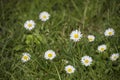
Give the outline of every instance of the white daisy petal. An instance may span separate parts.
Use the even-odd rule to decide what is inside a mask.
[[[98,46],[98,51],[101,52],[105,51],[107,48],[107,46],[103,44],[103,45]]]
[[[35,22],[33,20],[29,20],[24,23],[24,27],[28,30],[33,30],[31,29],[35,28]]]
[[[112,61],[116,61],[119,57],[119,53],[115,53],[111,55],[110,58]]]
[[[48,12],[44,11],[39,14],[39,19],[42,21],[47,21],[49,19],[50,15]]]
[[[95,40],[95,36],[93,35],[88,35],[88,37],[87,37],[89,41],[89,42],[93,42]]]
[[[22,62],[26,62],[30,60],[31,55],[28,53],[23,53],[22,59],[21,57]]]
[[[90,66],[91,65],[93,60],[92,59],[90,56],[83,56],[81,59],[81,63],[86,66]]]
[[[74,41],[75,42],[79,41],[82,37],[82,35],[80,31],[76,30],[72,31],[72,33],[70,35],[70,39]]]
[[[55,58],[56,56],[55,52],[53,50],[49,50],[45,52],[44,58],[47,59],[51,60]]]
[[[69,65],[68,64],[65,68],[65,71],[70,74],[73,73],[74,73],[75,69],[73,66]]]
[[[104,35],[107,36],[112,36],[116,33],[115,32],[113,28],[109,28],[105,30]]]

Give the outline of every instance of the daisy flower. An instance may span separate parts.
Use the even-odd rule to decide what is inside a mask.
[[[33,30],[31,29],[35,28],[35,22],[32,20],[28,20],[24,23],[24,27],[28,30]]]
[[[44,58],[47,59],[51,60],[56,57],[56,55],[54,51],[53,50],[49,50],[45,52]]]
[[[28,53],[23,53],[22,59],[21,57],[22,62],[26,62],[30,60],[31,55]]]
[[[112,36],[116,33],[115,32],[113,28],[109,28],[105,30],[104,35],[107,36]]]
[[[48,12],[44,11],[39,14],[39,19],[41,19],[41,21],[47,21],[49,19],[50,15]]]
[[[116,61],[119,57],[119,54],[117,53],[115,53],[111,55],[110,58],[112,61]]]
[[[82,37],[82,35],[80,31],[76,30],[72,31],[72,33],[70,35],[70,39],[76,42],[80,40]]]
[[[93,35],[88,35],[88,37],[87,37],[89,41],[89,42],[93,42],[95,40],[95,36]]]
[[[68,64],[70,62],[68,60],[64,59],[62,59],[62,62],[65,62],[63,63]]]
[[[91,57],[89,56],[83,56],[81,60],[81,63],[86,66],[90,66],[91,63],[92,65],[92,61],[93,61]]]
[[[105,51],[107,49],[106,45],[103,44],[103,45],[98,46],[98,51],[101,52]]]
[[[70,74],[73,73],[74,73],[75,69],[73,66],[69,65],[68,64],[65,68],[65,71]]]

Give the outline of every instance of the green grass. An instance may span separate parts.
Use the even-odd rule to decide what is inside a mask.
[[[112,53],[119,53],[120,51],[120,14],[120,0],[0,0],[0,80],[120,80],[120,57],[116,62],[112,62],[109,58]],[[79,42],[75,43],[76,42],[71,41],[69,36],[72,31],[78,29],[83,33],[83,38]],[[93,58],[93,62],[91,66],[87,67],[83,66],[80,61],[82,56],[86,56],[84,55],[88,55]],[[45,51],[49,50],[50,48],[56,52],[57,56],[53,61],[45,60],[44,55]],[[26,20],[31,20],[35,20],[36,26],[32,31],[29,31],[24,28],[24,24]],[[50,19],[44,23],[39,20],[39,12],[46,11],[50,13]],[[104,30],[110,27],[115,30],[115,36],[108,38],[104,36]],[[25,63],[21,63],[22,52],[27,52],[31,54],[31,60]],[[76,69],[75,73],[72,74],[68,74],[64,71],[64,67],[69,64],[73,65]],[[107,44],[107,50],[101,54],[97,51],[97,47],[102,44]],[[92,34],[96,36],[94,43],[89,43],[87,39],[87,35]],[[64,59],[70,61],[67,65],[61,60]]]

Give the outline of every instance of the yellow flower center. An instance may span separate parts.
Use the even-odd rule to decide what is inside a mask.
[[[48,55],[48,57],[52,58],[50,57],[54,56],[50,53]]]
[[[44,15],[43,18],[46,19],[48,17]]]
[[[89,38],[89,41],[92,41],[93,39],[94,38]]]
[[[72,72],[72,69],[70,68],[68,68],[68,72]]]
[[[30,23],[29,22],[28,27],[32,27],[32,24]]]
[[[23,56],[24,61],[25,60],[28,60],[28,56]]]
[[[78,34],[74,34],[74,38],[78,38]]]
[[[112,35],[112,32],[107,33],[110,35]]]
[[[101,48],[101,51],[104,51],[104,48]]]
[[[116,56],[112,57],[115,59],[118,57]]]
[[[85,63],[89,63],[89,60],[87,59],[86,58]]]

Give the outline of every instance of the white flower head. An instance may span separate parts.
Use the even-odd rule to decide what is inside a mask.
[[[80,31],[76,30],[72,31],[72,33],[70,35],[70,39],[76,42],[80,40],[82,37],[82,35]]]
[[[103,44],[103,45],[98,46],[98,51],[101,52],[105,51],[107,48],[107,46]]]
[[[50,15],[48,12],[44,11],[39,14],[39,19],[41,19],[41,21],[47,21],[49,19]]]
[[[89,41],[89,42],[93,42],[95,40],[95,36],[93,35],[88,35],[88,37],[87,37]]]
[[[31,55],[28,53],[23,53],[22,59],[21,57],[22,62],[26,62],[30,60]]]
[[[24,27],[28,30],[33,30],[31,29],[35,28],[35,22],[32,20],[28,20],[24,23]]]
[[[64,59],[61,60],[66,64],[70,63],[69,62],[68,60]]]
[[[53,50],[49,50],[45,52],[44,58],[47,59],[51,60],[55,58],[56,56],[55,52]]]
[[[65,71],[70,74],[73,73],[74,73],[75,69],[73,66],[69,65],[68,64],[65,68]]]
[[[110,58],[112,61],[116,61],[119,57],[119,53],[115,53],[111,55]]]
[[[86,66],[90,66],[91,65],[93,60],[92,59],[90,56],[83,56],[81,59],[81,63]]]
[[[112,36],[116,33],[115,32],[113,28],[109,28],[105,30],[104,35],[107,36]]]

